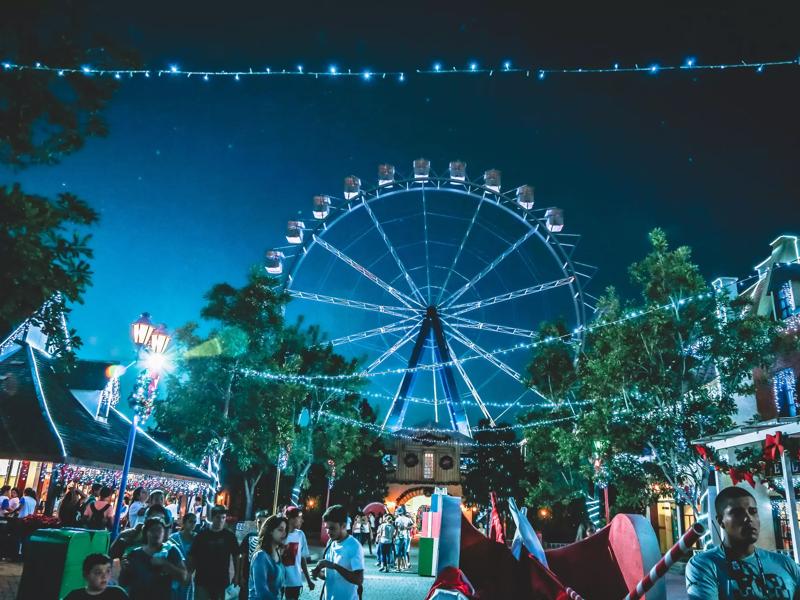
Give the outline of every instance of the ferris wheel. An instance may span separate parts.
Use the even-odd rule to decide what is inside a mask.
[[[314,195],[311,216],[289,220],[286,231],[287,245],[267,251],[266,272],[279,277],[293,300],[287,309],[322,327],[339,353],[359,358],[363,374],[371,383],[368,396],[382,406],[382,428],[393,432],[408,426],[410,421],[453,430],[471,438],[474,420],[485,419],[492,425],[511,412],[542,402],[543,395],[526,385],[525,368],[541,322],[563,319],[579,344],[589,305],[583,288],[596,269],[571,257],[580,237],[564,231],[564,211],[556,207],[538,208],[534,201],[534,188],[527,184],[502,192],[500,171],[490,168],[478,182],[468,178],[464,161],[451,161],[445,174],[436,175],[427,159],[416,159],[410,177],[398,177],[392,164],[379,165],[376,187],[363,188],[357,176],[345,176],[343,196]]]

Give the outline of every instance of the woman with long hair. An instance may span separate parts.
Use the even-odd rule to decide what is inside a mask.
[[[58,517],[63,527],[77,527],[79,523],[79,514],[82,503],[86,497],[81,490],[76,487],[71,487],[65,494],[59,504],[58,513]]]
[[[287,533],[287,520],[284,516],[273,515],[268,518],[261,529],[259,539],[260,549],[255,553],[251,562],[249,584],[249,600],[280,600],[283,596],[283,586],[285,575],[284,567],[281,561],[281,552]]]

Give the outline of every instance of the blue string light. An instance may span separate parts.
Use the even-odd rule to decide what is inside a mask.
[[[699,64],[695,57],[689,57],[679,64],[662,65],[655,63],[645,66],[638,65],[624,66],[618,61],[607,67],[589,66],[573,67],[513,66],[511,60],[505,60],[500,66],[494,67],[489,66],[481,67],[477,61],[472,61],[464,67],[445,68],[441,62],[436,62],[429,68],[421,68],[409,72],[419,76],[440,75],[484,75],[493,76],[496,72],[530,77],[531,72],[536,73],[538,80],[543,80],[549,75],[645,73],[653,75],[670,71],[704,71],[734,69],[752,69],[761,74],[767,67],[800,66],[800,58],[732,62],[728,63]],[[6,60],[2,64],[4,71],[27,71],[52,72],[60,76],[79,73],[89,76],[110,76],[116,78],[142,76],[149,79],[153,72],[159,77],[163,75],[192,77],[197,76],[208,82],[212,78],[232,78],[236,80],[246,77],[261,77],[294,76],[319,78],[324,77],[359,77],[366,81],[391,77],[401,82],[405,81],[408,71],[393,70],[381,71],[354,69],[341,69],[333,64],[323,71],[305,70],[302,64],[293,69],[282,69],[212,70],[208,69],[198,70],[184,69],[174,63],[163,69],[144,69],[104,68],[82,65],[78,67],[50,66],[37,62],[30,64],[21,64]]]

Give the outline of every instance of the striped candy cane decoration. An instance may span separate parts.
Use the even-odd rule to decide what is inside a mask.
[[[668,570],[677,559],[688,553],[691,547],[705,532],[705,528],[700,522],[696,522],[662,558],[658,562],[642,580],[637,583],[634,590],[627,595],[624,600],[636,600],[642,598]]]
[[[571,588],[566,586],[565,591],[566,593],[571,600],[584,600],[580,595]]]

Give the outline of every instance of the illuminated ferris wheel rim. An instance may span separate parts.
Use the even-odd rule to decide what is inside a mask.
[[[533,337],[537,332],[512,327],[496,326],[492,329],[485,324],[459,316],[473,309],[568,285],[575,317],[575,337],[580,339],[585,321],[585,300],[581,279],[588,281],[592,275],[577,270],[576,264],[592,272],[594,267],[573,260],[571,256],[576,244],[558,239],[565,236],[576,242],[580,235],[560,232],[563,222],[562,211],[556,207],[533,209],[533,188],[527,185],[500,192],[500,173],[492,170],[486,172],[483,183],[466,180],[463,163],[451,163],[462,165],[463,177],[439,176],[427,172],[421,175],[417,171],[418,162],[430,164],[422,159],[414,162],[415,176],[396,180],[393,166],[381,165],[378,186],[362,190],[360,179],[354,176],[345,178],[345,197],[319,196],[314,197],[314,226],[308,227],[301,221],[289,221],[287,239],[298,252],[292,256],[284,257],[282,251],[288,247],[274,249],[268,253],[268,272],[284,275],[283,287],[292,297],[384,313],[399,318],[398,322],[334,340],[330,343],[349,343],[380,334],[393,334],[399,336],[398,340],[363,372],[368,373],[409,341],[416,332],[423,338],[422,330],[430,321],[438,323],[446,356],[448,343],[457,341],[491,362],[494,366],[523,383],[520,375],[489,355],[465,336],[462,327]],[[478,274],[451,294],[448,290],[449,274],[442,287],[429,285],[418,288],[408,272],[431,266],[427,253],[424,264],[407,270],[382,227],[388,222],[379,220],[371,208],[374,203],[406,194],[422,194],[424,215],[426,219],[425,191],[457,194],[477,202],[471,219],[458,218],[470,222],[448,271],[468,279],[455,268],[483,205],[501,210],[523,224],[526,233],[513,243],[496,233],[492,232],[507,248],[499,257],[485,265]],[[293,285],[307,255],[315,245],[320,246],[394,297],[400,304],[388,306],[294,289]],[[457,304],[459,298],[532,237],[544,244],[563,277],[546,283],[499,295],[492,298]],[[380,256],[391,255],[401,272],[392,278],[381,279],[326,240],[326,233],[360,209],[364,209],[374,223],[369,230],[377,231],[388,248]],[[438,370],[455,366],[486,417],[493,423],[492,418],[460,363],[467,359],[445,357]],[[469,423],[457,428],[449,394],[448,403],[453,428],[470,436]],[[405,278],[411,293],[400,291],[392,285]],[[410,363],[404,377],[420,369]],[[393,430],[399,429],[405,414],[404,408]],[[288,270],[283,270],[283,258],[292,259]],[[391,170],[388,180],[383,178],[386,167]],[[429,244],[426,220],[424,244]],[[434,302],[432,293],[438,287],[439,296]],[[423,296],[419,289],[427,290],[428,298]],[[433,346],[434,331],[430,328]],[[406,399],[407,388],[401,395]]]

